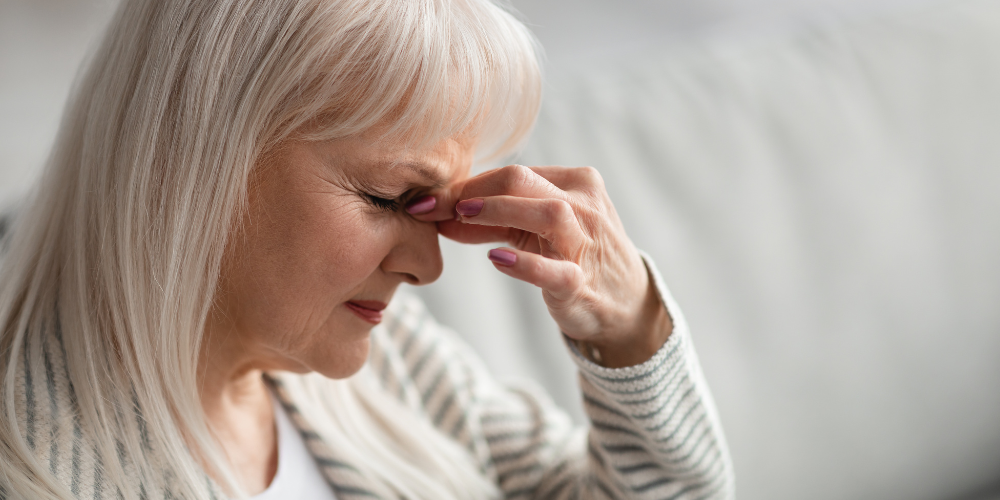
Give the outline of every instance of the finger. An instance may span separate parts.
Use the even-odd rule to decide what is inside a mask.
[[[472,225],[450,220],[437,223],[438,230],[441,235],[458,242],[468,244],[495,243],[499,242],[508,244],[522,250],[534,253],[540,253],[541,249],[537,235],[523,231],[505,227]]]
[[[566,198],[566,194],[546,179],[527,167],[518,165],[511,165],[485,172],[468,180],[463,184],[457,200],[502,195],[508,195],[531,198]]]
[[[498,270],[510,276],[532,284],[546,290],[554,297],[561,300],[573,296],[583,285],[584,279],[582,269],[576,264],[569,261],[550,259],[540,255],[511,248],[505,247],[488,251],[488,257]]]
[[[503,194],[535,198],[553,197],[563,199],[567,198],[566,193],[543,176],[536,173],[534,169],[539,168],[554,178],[562,181],[572,175],[574,169],[563,167],[527,167],[519,165],[512,165],[484,172],[470,179],[463,181],[414,199],[406,204],[406,211],[417,220],[437,222],[456,218],[454,207],[458,200]],[[578,185],[579,181],[574,184],[567,182],[567,185]],[[566,170],[561,174],[559,170]]]
[[[573,208],[567,201],[553,198],[537,199],[503,195],[460,201],[456,208],[461,217],[461,222],[468,224],[510,227],[537,234],[552,244],[557,251],[564,253],[578,247],[583,242],[585,237]]]
[[[454,206],[458,196],[460,187],[453,186],[449,186],[419,197],[409,201],[404,208],[413,217],[418,220],[426,222],[435,222],[455,219],[457,215],[454,210]]]
[[[592,167],[535,166],[527,167],[540,176],[544,178],[563,191],[580,190],[604,189],[604,182],[602,177],[598,171]]]

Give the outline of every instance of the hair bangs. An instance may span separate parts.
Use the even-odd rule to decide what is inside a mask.
[[[83,447],[98,460],[94,491],[130,500],[145,497],[217,498],[217,486],[243,498],[228,459],[207,424],[199,398],[197,370],[206,319],[211,312],[225,250],[244,210],[254,170],[268,150],[287,139],[328,140],[364,134],[418,148],[458,134],[477,138],[479,161],[511,152],[531,131],[540,105],[541,83],[537,41],[509,11],[487,0],[124,0],[73,92],[35,198],[11,232],[0,270],[0,437],[1,476],[0,498],[70,498],[76,496],[34,452],[15,418],[17,363],[37,345],[49,345],[54,329],[38,318],[58,318],[67,368],[79,410],[78,429],[97,445]],[[383,497],[438,498],[494,498],[497,493],[450,441],[413,426],[407,416],[365,394],[342,390],[343,407],[352,404],[376,417],[345,420],[329,433],[344,450],[367,450],[372,457],[351,456]],[[363,448],[369,438],[399,443],[403,450]]]
[[[457,135],[478,138],[477,156],[479,160],[496,158],[514,150],[527,136],[534,124],[541,100],[541,70],[538,63],[540,49],[532,34],[509,12],[489,1],[463,0],[420,0],[388,3],[379,6],[359,5],[351,13],[339,9],[323,13],[316,25],[317,35],[327,37],[326,49],[302,65],[303,86],[295,90],[300,104],[292,107],[296,116],[286,122],[288,132],[304,140],[327,140],[370,133],[375,140],[398,141],[417,149]],[[356,20],[348,26],[340,26],[344,15]]]

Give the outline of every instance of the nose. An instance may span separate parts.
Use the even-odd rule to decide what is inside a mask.
[[[439,244],[437,228],[435,222],[424,222],[410,219],[402,224],[395,238],[395,244],[383,260],[381,266],[384,272],[398,276],[404,281],[412,285],[423,285],[431,283],[439,278],[443,270],[443,262]]]

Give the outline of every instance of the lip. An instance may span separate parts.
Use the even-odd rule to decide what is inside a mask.
[[[362,319],[368,322],[376,325],[381,322],[383,315],[383,311],[388,305],[384,302],[368,300],[353,300],[345,303],[345,306]]]

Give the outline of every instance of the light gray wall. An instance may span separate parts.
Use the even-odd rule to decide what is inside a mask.
[[[546,50],[551,65],[555,67],[597,55],[619,54],[694,38],[740,36],[748,32],[794,29],[799,26],[841,18],[876,13],[922,3],[929,0],[628,0],[512,0],[512,5],[522,13]]]
[[[109,0],[0,0],[0,207],[25,191],[38,174],[54,136],[65,100],[76,72],[87,51],[110,16],[116,2]]]
[[[929,0],[514,0],[512,5],[522,13],[545,47],[549,66],[554,69],[592,57],[634,51],[693,37],[731,36],[750,30],[775,30],[825,19],[924,2]],[[26,191],[38,173],[55,134],[62,108],[78,66],[117,4],[116,0],[0,0],[0,207]]]
[[[816,247],[803,246],[799,261],[817,261],[817,273],[799,273],[781,282],[767,270],[793,268],[797,261],[790,261],[770,246],[771,241],[781,241],[782,232],[766,226],[772,219],[758,217],[743,197],[754,192],[751,188],[736,182],[720,185],[707,181],[688,184],[711,187],[688,200],[692,205],[709,207],[701,224],[694,224],[690,211],[676,210],[686,216],[673,219],[660,215],[666,222],[657,221],[660,227],[675,225],[681,229],[632,235],[644,249],[654,250],[659,240],[665,240],[660,264],[697,328],[698,346],[720,405],[737,461],[737,472],[743,498],[959,498],[946,492],[972,491],[992,476],[982,469],[995,470],[995,442],[975,435],[976,429],[996,427],[993,423],[968,424],[983,415],[995,415],[982,409],[995,407],[996,398],[977,397],[974,390],[995,379],[996,365],[989,356],[974,356],[976,350],[986,353],[997,352],[990,328],[996,323],[990,309],[995,286],[953,288],[946,299],[964,304],[958,310],[973,313],[953,315],[974,327],[977,320],[985,326],[956,329],[919,319],[929,317],[950,319],[949,311],[920,306],[932,296],[920,293],[922,285],[943,294],[947,287],[931,287],[925,276],[937,277],[942,281],[963,278],[949,266],[972,268],[978,262],[988,262],[990,266],[975,267],[976,273],[995,268],[995,261],[981,255],[989,252],[990,246],[968,243],[977,241],[969,233],[987,242],[996,242],[994,231],[960,233],[961,224],[941,223],[947,231],[921,231],[934,217],[912,217],[908,214],[921,212],[885,208],[882,212],[866,210],[855,202],[867,193],[865,185],[847,183],[858,196],[845,198],[838,201],[851,201],[850,208],[825,218],[805,220],[806,234],[850,235],[852,221],[863,228],[878,227],[868,233],[872,244],[866,247],[848,238],[837,238]],[[847,16],[867,16],[874,11],[904,7],[927,0],[683,0],[615,2],[610,0],[514,0],[514,6],[520,9],[546,48],[552,73],[571,74],[584,68],[591,59],[607,60],[617,55],[655,52],[657,47],[676,47],[720,38],[735,39],[787,31]],[[0,208],[5,199],[24,191],[35,176],[54,134],[64,100],[77,65],[113,8],[112,0],[0,0]],[[703,122],[728,130],[729,124],[745,123],[729,115],[763,110],[753,98],[760,94],[772,97],[772,103],[793,103],[774,82],[766,76],[778,71],[761,71],[750,83],[759,81],[756,92],[739,93],[740,97],[751,101],[728,109],[724,105],[714,106],[718,96],[705,97],[713,87],[703,78],[694,82],[688,92],[676,92],[676,100],[657,108],[655,112],[692,110],[687,120],[667,119],[661,126],[677,126]],[[854,289],[840,290],[837,295],[849,298],[824,308],[791,308],[793,313],[766,315],[762,304],[778,310],[797,300],[809,302],[816,295],[798,294],[795,284],[814,275],[828,278],[831,283],[861,284]],[[914,240],[940,238],[950,250],[965,241],[969,250],[965,260],[957,263],[949,252],[936,261],[941,266],[928,268],[899,257],[935,248],[930,246],[885,245],[884,239],[904,232]],[[625,164],[620,158],[605,158],[553,139],[552,154],[545,158],[545,148],[536,144],[534,158],[574,164]],[[474,325],[485,317],[498,323],[506,321],[516,327],[528,325],[527,314],[511,318],[510,310],[535,308],[536,316],[544,316],[531,287],[527,287],[527,293],[512,294],[516,299],[491,309],[497,318],[478,314],[467,323]],[[872,304],[889,305],[866,319],[868,326],[887,317],[908,319],[916,325],[912,329],[862,328],[856,320],[835,323],[828,319],[851,319],[851,314],[873,308]],[[712,151],[707,149],[690,155],[671,175],[670,180],[700,179],[713,174],[713,170],[696,167],[712,158]],[[750,145],[782,140],[781,130],[805,133],[793,124],[783,129],[764,113],[761,120],[746,128],[745,134],[760,134],[760,141],[746,141]],[[793,219],[809,212],[780,206],[781,196],[762,196],[756,201],[774,210],[768,212],[775,220]],[[462,269],[463,274],[452,281],[468,280],[468,274],[477,264],[488,273],[494,272],[478,252],[474,261],[463,261],[463,254],[448,255],[448,266]],[[814,170],[816,191],[824,193],[841,185],[824,179],[849,174],[848,170],[818,167]],[[495,367],[499,373],[544,375],[529,363],[509,358],[498,361]],[[929,353],[946,356],[965,378],[934,378],[943,369],[926,362]],[[672,138],[677,148],[708,137],[703,129],[674,130],[662,136]],[[787,94],[795,98],[794,89],[802,90],[798,97],[823,94],[824,82],[817,80],[812,87],[789,79]],[[548,352],[535,342],[524,341],[515,346],[529,353],[526,358],[544,359],[563,346],[556,344]],[[577,395],[556,385],[549,387],[559,402],[571,408]],[[581,119],[548,125],[549,137],[569,133]],[[844,338],[846,329],[837,329],[842,324],[849,326],[851,335],[864,338],[866,349],[850,349]],[[497,336],[487,338],[478,345],[486,352],[498,352],[490,342],[497,344],[521,342]],[[551,89],[559,86],[550,80],[550,101],[572,110],[577,103],[566,104],[566,98]],[[862,172],[867,175],[897,166],[901,172],[910,172],[908,164],[896,164],[878,159],[880,169]],[[941,349],[930,342],[938,330],[947,332],[952,343]],[[643,145],[624,141],[622,157],[640,155]],[[727,246],[714,237],[713,228],[721,235],[740,235],[739,244]],[[837,210],[838,206],[819,197],[802,196],[822,209]],[[619,207],[624,216],[634,221],[642,218],[638,209],[631,210],[624,201]],[[674,235],[686,235],[683,229],[689,225],[698,227],[687,246]],[[833,265],[854,255],[864,265],[837,267]],[[747,176],[747,184],[766,184],[769,178],[765,175]],[[776,57],[775,67],[791,74],[786,58]],[[789,116],[796,115],[801,109],[789,104],[778,107]],[[983,500],[996,489],[987,487],[982,495],[968,495],[961,498]],[[781,163],[768,158],[760,163],[761,169],[780,167]],[[741,162],[718,162],[719,171],[742,166]],[[610,181],[611,188],[619,187],[617,200],[628,200],[626,189]],[[754,237],[751,227],[764,227],[769,237]],[[819,160],[803,162],[808,165],[822,166],[822,160],[838,156],[821,154]],[[472,301],[489,301],[483,297],[465,297],[463,305],[469,310]],[[961,146],[965,136],[951,129],[946,137],[963,137],[952,141]],[[770,292],[756,294],[752,285],[769,285]],[[859,448],[868,454],[851,460],[845,458]],[[915,284],[907,293],[888,293],[907,284]],[[717,64],[711,64],[703,73],[712,75],[721,71]],[[830,360],[848,360],[824,372],[824,363],[833,364]],[[898,120],[902,123],[927,124],[935,120]],[[910,411],[914,399],[924,405],[919,412]],[[838,377],[823,377],[843,367],[849,367]],[[809,497],[800,493],[810,488],[823,492]],[[954,196],[969,205],[980,198]],[[891,108],[906,116],[910,105]],[[912,370],[896,369],[911,358]],[[878,213],[889,214],[886,224],[879,224]],[[824,227],[817,220],[840,231],[819,232]],[[907,184],[887,182],[904,192]],[[869,151],[862,148],[843,148],[859,154]],[[824,285],[817,289],[835,292],[840,289]],[[847,163],[851,167],[864,171],[862,163]],[[665,100],[672,95],[659,89],[658,95]],[[913,90],[914,86],[898,85],[894,89]],[[871,75],[858,76],[858,81],[869,82]],[[693,271],[699,264],[705,271],[702,275]],[[921,467],[930,473],[910,474]],[[866,130],[850,130],[867,138]],[[442,285],[449,285],[448,267]],[[975,382],[952,386],[955,380]],[[646,168],[654,162],[634,162]],[[947,167],[957,171],[956,162],[950,162]],[[893,229],[894,233],[883,236],[886,227]],[[875,111],[883,108],[872,106],[862,111]],[[949,237],[959,233],[968,237],[964,239]],[[798,248],[793,244],[785,244],[784,250]],[[879,286],[863,284],[869,278]],[[639,144],[643,137],[629,137]],[[983,191],[985,183],[972,186]],[[624,109],[616,103],[608,109]],[[947,425],[951,422],[966,422],[962,425]],[[647,190],[650,185],[634,182]],[[970,465],[969,457],[980,458]],[[828,315],[816,314],[816,310],[826,311]],[[745,158],[741,149],[736,158]],[[892,142],[871,139],[880,144]],[[459,302],[442,300],[446,305]],[[917,384],[903,385],[915,379]],[[864,495],[873,491],[884,494]],[[900,253],[886,252],[894,248]],[[899,98],[907,97],[901,90]],[[936,188],[945,183],[933,183]],[[448,321],[458,326],[461,322]]]

